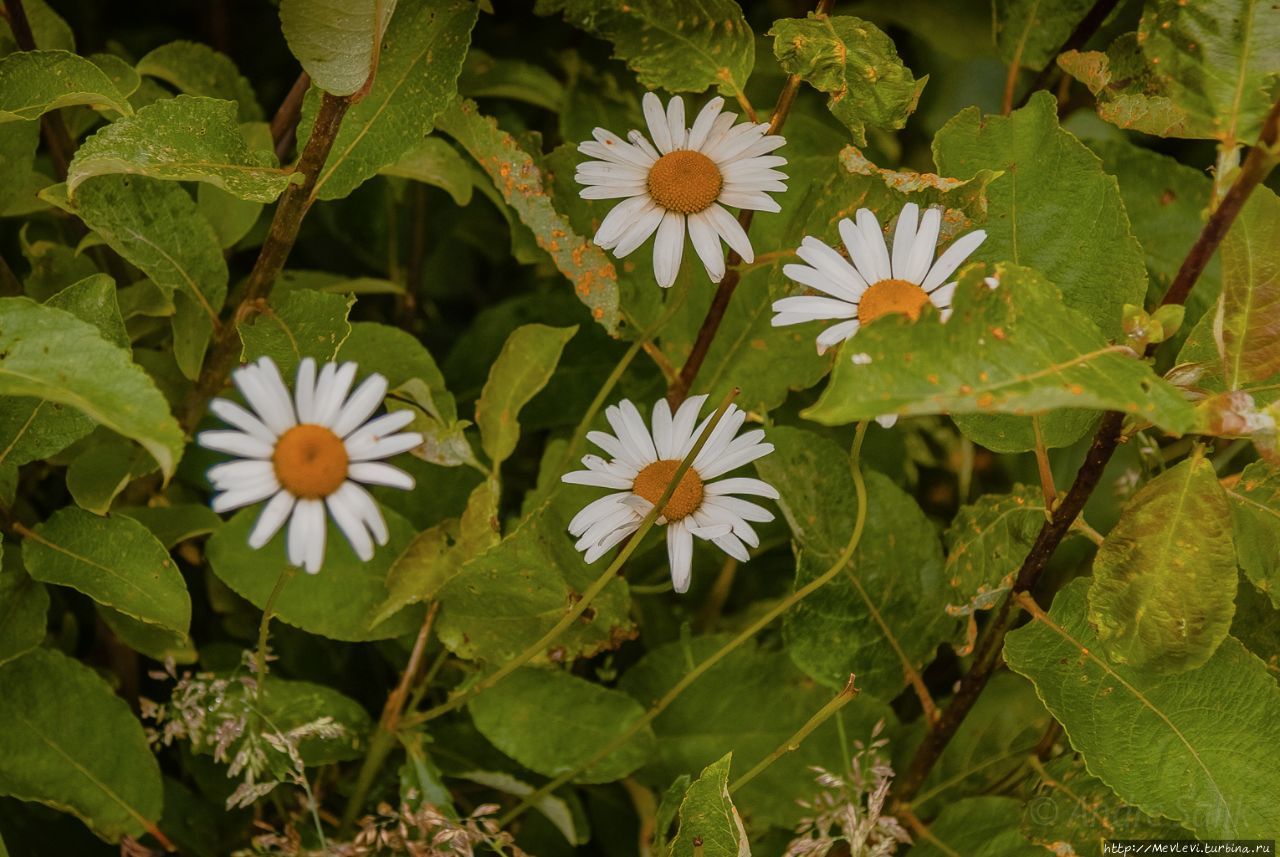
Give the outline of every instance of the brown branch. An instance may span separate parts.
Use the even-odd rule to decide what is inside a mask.
[[[278,204],[266,239],[248,279],[244,295],[231,320],[216,331],[211,353],[198,383],[187,398],[183,414],[183,426],[189,433],[198,422],[209,400],[221,390],[237,362],[240,353],[238,327],[258,312],[286,261],[297,238],[301,223],[312,202],[311,196],[319,173],[327,158],[344,115],[350,105],[350,99],[325,93],[311,133],[295,171],[304,177],[304,182],[289,184]]]
[[[304,70],[295,81],[271,121],[270,126],[276,157],[280,163],[284,163],[286,158],[294,147],[296,140],[296,130],[301,114],[301,104],[310,85],[309,75]]]
[[[1068,493],[1044,524],[1017,575],[1010,594],[1003,600],[978,641],[974,659],[938,723],[926,734],[910,764],[894,784],[895,799],[901,804],[910,803],[981,693],[999,663],[1005,637],[1015,617],[1015,604],[1034,587],[1054,553],[1074,524],[1120,442],[1124,415],[1115,411],[1105,413],[1087,455]],[[1280,134],[1280,101],[1266,117],[1260,141],[1250,153],[1221,205],[1212,213],[1160,304],[1183,303],[1252,191],[1258,186],[1280,159],[1277,139]],[[1147,356],[1155,349],[1148,347]]]
[[[718,287],[689,354],[677,378],[669,387],[667,398],[673,407],[682,402],[687,395],[708,353],[735,290],[741,279],[740,265],[743,259],[734,251],[730,251],[726,260],[726,272]],[[777,134],[784,125],[802,83],[800,75],[794,74],[789,76],[781,91],[772,115],[767,134]],[[749,232],[754,213],[751,209],[739,212],[738,221],[744,232]],[[814,15],[820,17],[828,16],[835,0],[819,0]]]
[[[1017,103],[1017,107],[1025,106],[1034,92],[1044,87],[1057,67],[1056,58],[1066,51],[1077,50],[1086,44],[1118,4],[1118,0],[1097,0],[1056,52],[1053,57],[1038,73]],[[1012,88],[1005,95],[1011,102]],[[1011,74],[1016,80],[1016,70]],[[1006,114],[1011,111],[1005,109]]]

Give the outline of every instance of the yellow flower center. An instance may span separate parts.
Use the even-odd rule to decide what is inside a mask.
[[[331,494],[341,486],[347,475],[349,458],[343,441],[329,429],[315,424],[299,424],[285,432],[277,441],[272,459],[275,474],[281,485],[296,497],[306,499],[321,499]]]
[[[917,321],[924,305],[930,301],[928,295],[919,285],[900,279],[884,279],[873,284],[863,293],[858,304],[858,319],[863,325],[886,314],[896,313],[906,315],[913,321]]]
[[[676,521],[688,516],[699,508],[704,496],[703,481],[691,466],[684,474],[668,501],[662,513],[668,521]],[[654,504],[659,501],[680,465],[680,460],[659,460],[648,465],[639,472],[632,487],[632,492]]]
[[[664,155],[657,160],[650,169],[647,184],[649,194],[658,205],[668,210],[686,214],[694,214],[706,209],[716,201],[723,187],[723,178],[716,164],[703,153],[687,150],[677,150]]]

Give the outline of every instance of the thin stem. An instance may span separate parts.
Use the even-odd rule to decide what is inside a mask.
[[[398,685],[388,696],[374,734],[371,738],[353,789],[346,805],[340,825],[340,832],[345,833],[354,822],[384,762],[396,744],[399,722],[411,690],[421,669],[426,648],[439,607],[439,601],[433,601],[425,617]]]
[[[505,677],[547,650],[585,611],[592,602],[618,574],[621,568],[639,546],[685,474],[713,431],[725,414],[739,391],[735,388],[725,396],[698,440],[672,476],[662,495],[647,514],[636,532],[606,569],[565,613],[563,617],[539,639],[499,668],[453,696],[448,700],[418,715],[405,718],[405,722],[415,725],[429,721],[459,708],[481,693],[495,686]]]
[[[794,733],[755,766],[728,786],[731,793],[739,790],[783,756],[798,749],[803,740],[857,696],[859,691],[855,686],[855,675],[850,674],[847,685]]]
[[[1071,489],[1046,522],[1020,568],[1009,596],[1001,602],[978,642],[974,659],[938,723],[927,733],[904,774],[893,785],[898,804],[909,804],[981,693],[1000,660],[1004,638],[1014,619],[1013,605],[1025,597],[1039,579],[1055,551],[1070,530],[1099,481],[1122,436],[1124,416],[1118,412],[1106,412]],[[1280,133],[1280,102],[1276,102],[1264,122],[1261,139],[1248,156],[1236,180],[1219,207],[1210,216],[1162,300],[1161,305],[1183,303],[1254,188],[1263,181],[1280,158],[1276,140]],[[1149,345],[1147,356],[1155,349]]]
[[[1035,447],[1035,453],[1046,510],[1046,516],[1050,515],[1057,500],[1057,494],[1047,449],[1043,439],[1039,415],[1033,415],[1032,419]]]
[[[693,668],[637,720],[622,733],[582,763],[539,787],[499,820],[500,826],[505,827],[515,818],[547,795],[610,755],[649,725],[685,691],[710,669],[794,606],[835,578],[852,559],[864,531],[867,512],[867,493],[860,463],[861,451],[867,423],[858,423],[850,456],[851,468],[857,499],[857,508],[854,527],[849,541],[836,562],[814,579],[780,601],[722,647]]]
[[[287,156],[294,147],[296,140],[296,129],[300,118],[302,101],[310,85],[309,75],[304,70],[294,82],[271,121],[270,128],[276,156],[279,162],[284,163]]]
[[[726,557],[710,591],[695,617],[693,624],[695,632],[705,632],[714,627],[718,621],[729,594],[739,566],[738,560],[731,556]]]
[[[296,573],[297,567],[288,564],[280,573],[266,602],[260,623],[255,661],[255,672],[257,691],[260,696],[263,692],[267,669],[269,634],[269,628],[275,605],[289,579]]]
[[[302,183],[290,184],[284,192],[276,209],[268,234],[249,277],[244,295],[231,320],[216,331],[210,355],[199,382],[190,393],[185,404],[183,419],[184,428],[190,433],[203,414],[209,400],[221,390],[237,361],[240,352],[238,326],[257,313],[283,267],[296,240],[302,221],[312,202],[311,195],[319,173],[335,140],[341,121],[351,103],[349,98],[333,96],[325,93],[311,133],[295,171],[304,177]]]
[[[726,272],[718,287],[689,354],[677,378],[669,386],[667,397],[673,408],[686,398],[708,353],[732,297],[741,279],[741,257],[731,250],[726,259]],[[794,74],[789,76],[778,98],[766,134],[776,134],[783,128],[802,82],[800,75]],[[741,210],[737,219],[745,233],[749,232],[754,212],[750,210]],[[814,13],[816,17],[826,17],[834,5],[834,0],[819,0]]]
[[[1038,73],[1017,103],[1018,108],[1024,106],[1034,92],[1044,87],[1057,67],[1056,58],[1066,51],[1079,49],[1085,45],[1118,4],[1118,0],[1097,0],[1048,62]],[[1006,97],[1013,99],[1011,90]],[[1016,69],[1013,75],[1016,81]],[[1005,110],[1006,114],[1011,111]]]
[[[756,112],[746,95],[744,91],[739,90],[735,93],[735,97],[739,105],[743,110],[745,115],[751,123],[756,124],[758,120]]]

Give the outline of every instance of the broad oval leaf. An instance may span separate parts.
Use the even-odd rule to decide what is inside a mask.
[[[477,729],[497,748],[531,770],[549,777],[574,769],[616,739],[644,715],[644,709],[629,695],[582,679],[560,669],[521,668],[469,703],[469,710]],[[604,783],[623,778],[646,762],[654,750],[653,730],[647,725],[625,744],[575,778],[576,783]]]
[[[1056,0],[1052,2],[1037,0],[996,0],[992,5],[991,15],[997,51],[1006,64],[1038,70],[1052,63],[1055,56],[1092,6],[1091,0]]]
[[[92,669],[52,649],[36,649],[0,668],[0,788],[0,793],[46,804],[75,814],[101,837],[114,843],[126,835],[139,837],[160,818],[163,801],[161,775],[142,728],[126,705]]]
[[[565,345],[577,332],[577,325],[559,328],[540,324],[522,325],[511,333],[490,369],[488,377],[476,406],[476,422],[481,432],[483,447],[495,470],[514,450],[520,434],[519,411],[550,381]]]
[[[1222,285],[1214,331],[1222,361],[1222,374],[1228,390],[1236,390],[1250,382],[1265,381],[1280,373],[1280,196],[1265,186],[1255,188],[1221,245]]]
[[[140,523],[128,517],[101,517],[74,507],[67,507],[55,513],[26,536],[23,545],[23,562],[33,578],[47,583],[71,586],[99,603],[140,621],[156,625],[186,635],[191,621],[191,603],[184,579],[163,545]]]
[[[916,670],[929,660],[940,643],[956,640],[959,622],[947,615],[942,553],[934,528],[912,498],[879,473],[867,472],[868,512],[865,531],[849,567],[821,591],[793,608],[784,621],[787,649],[795,665],[832,690],[844,687],[850,673],[857,673],[859,688],[870,695],[891,700],[905,687],[904,656]],[[778,503],[792,531],[797,556],[796,587],[802,586],[824,572],[846,548],[856,518],[857,502],[847,453],[829,440],[814,433],[790,427],[774,427],[768,437],[776,451],[756,462],[758,474],[782,493]]]
[[[1280,467],[1271,463],[1261,461],[1250,464],[1228,488],[1237,560],[1241,568],[1258,589],[1267,594],[1276,608],[1280,610]]]
[[[50,601],[47,590],[42,584],[31,579],[20,564],[18,552],[11,550],[9,558],[0,565],[0,665],[33,649],[41,643],[46,635],[47,615]]]
[[[1109,345],[1090,319],[1065,305],[1059,291],[1035,270],[1000,264],[992,272],[971,264],[961,276],[953,300],[953,316],[944,324],[928,306],[916,323],[901,317],[879,319],[863,328],[842,347],[829,383],[820,400],[802,415],[823,424],[842,424],[883,414],[1036,414],[1063,408],[1088,408],[1117,410],[1151,422],[1173,433],[1187,432],[1195,423],[1194,410],[1177,389],[1158,377],[1125,346]],[[984,281],[993,273],[996,287]]]
[[[749,840],[741,817],[733,803],[728,786],[728,780],[733,757],[731,752],[704,768],[698,778],[690,784],[679,805],[679,825],[668,854],[672,857],[750,857]]]
[[[168,43],[152,50],[138,61],[135,67],[138,74],[156,78],[170,84],[183,93],[233,101],[238,105],[238,118],[240,122],[260,122],[264,116],[250,82],[241,74],[233,61],[227,56],[202,43],[181,40]]]
[[[160,100],[97,131],[78,148],[67,173],[67,194],[72,198],[83,181],[105,174],[126,173],[173,181],[197,181],[209,183],[243,200],[272,203],[290,183],[291,171],[277,167],[273,154],[250,151],[238,124],[237,109],[233,102],[200,96],[181,95],[174,98]]]
[[[675,92],[688,91],[701,92],[716,84],[724,94],[743,93],[755,62],[754,36],[736,0],[538,0],[535,11],[542,15],[563,14],[568,23],[613,42],[615,56],[625,61],[645,88]]]
[[[1054,98],[1038,92],[1025,107],[1006,117],[982,115],[976,107],[962,111],[937,132],[933,144],[934,158],[943,173],[963,179],[975,178],[984,169],[1003,173],[986,187],[988,237],[973,255],[977,259],[1011,262],[1040,270],[1060,289],[1065,306],[1090,318],[1108,340],[1123,341],[1121,325],[1124,304],[1142,304],[1147,286],[1142,249],[1132,234],[1116,179],[1105,174],[1097,157],[1058,123]],[[1026,451],[1036,446],[1030,420],[985,416],[961,419],[961,428],[979,444],[1001,451]],[[1090,416],[1070,413],[1041,417],[1041,431],[1048,447],[1066,446],[1085,434],[1093,423]]]
[[[0,123],[37,119],[46,112],[68,106],[81,105],[112,109],[127,116],[133,112],[128,101],[102,69],[89,60],[67,51],[55,50],[38,50],[12,53],[0,59]]]
[[[187,192],[178,184],[140,176],[105,175],[81,187],[73,202],[68,198],[65,184],[44,189],[41,198],[78,216],[117,252],[148,275],[161,290],[175,298],[174,335],[174,357],[185,375],[192,380],[198,376],[210,336],[219,323],[219,313],[226,298],[228,273],[218,237]]]
[[[336,526],[328,520],[324,564],[319,574],[297,573],[286,583],[274,606],[274,616],[303,630],[337,640],[360,641],[388,639],[413,631],[421,624],[423,609],[410,607],[371,627],[375,611],[388,597],[385,580],[389,566],[414,537],[410,524],[385,506],[382,510],[391,536],[387,545],[379,546],[371,562],[361,562]],[[287,533],[283,531],[260,550],[248,547],[248,536],[262,508],[257,505],[240,511],[209,539],[205,552],[211,567],[222,581],[262,610],[280,576],[289,568],[285,547]]]
[[[344,96],[357,92],[378,69],[378,57],[383,34],[396,6],[396,0],[280,0],[280,16],[283,33],[291,51],[317,86],[333,95]]]
[[[170,413],[168,403],[147,374],[131,360],[130,352],[102,339],[97,329],[67,312],[37,304],[26,298],[0,298],[0,394],[12,396],[32,396],[74,407],[99,424],[139,442],[159,464],[166,477],[171,476],[184,449],[183,433]]]
[[[1009,589],[1031,546],[1046,519],[1046,510],[1040,490],[1028,486],[1016,484],[1010,493],[984,496],[960,509],[945,534],[947,549],[945,577],[952,590],[948,610],[954,614],[972,614],[975,610],[992,608]]]
[[[452,146],[439,137],[428,136],[419,145],[395,162],[381,169],[380,174],[415,180],[438,187],[446,191],[458,206],[467,206],[472,198],[473,185],[471,168]]]
[[[1125,801],[1151,815],[1171,817],[1204,838],[1252,838],[1270,836],[1280,827],[1280,806],[1274,799],[1274,772],[1280,769],[1280,689],[1263,662],[1229,637],[1201,668],[1170,676],[1112,664],[1098,651],[1102,643],[1087,621],[1086,580],[1077,579],[1056,594],[1051,611],[1007,636],[1003,655],[1011,668],[1031,679],[1049,710],[1062,724],[1074,748],[1083,755],[1090,770]]]
[[[332,361],[352,330],[347,316],[355,301],[354,297],[309,290],[296,290],[272,299],[267,310],[255,317],[251,323],[239,325],[238,330],[243,346],[241,362],[248,363],[265,356],[273,360],[284,377],[292,379],[302,358],[311,357],[321,364]]]
[[[387,30],[374,84],[366,96],[346,111],[327,159],[317,178],[314,193],[319,200],[343,198],[385,166],[394,163],[418,145],[456,95],[456,84],[477,15],[477,4],[469,0],[401,0]],[[298,141],[307,137],[319,104],[318,90],[313,89],[304,103]]]
[[[815,88],[828,95],[828,109],[849,129],[857,145],[866,145],[866,125],[886,131],[901,129],[914,109],[928,77],[917,80],[900,59],[892,40],[872,23],[852,16],[817,16],[812,13],[805,19],[780,19],[767,34],[774,37],[773,51],[783,69],[791,74],[797,74]]]
[[[1156,673],[1184,672],[1204,664],[1227,636],[1234,610],[1237,575],[1228,501],[1209,460],[1196,455],[1156,477],[1132,497],[1096,555],[1089,593],[1089,619],[1113,662]]]

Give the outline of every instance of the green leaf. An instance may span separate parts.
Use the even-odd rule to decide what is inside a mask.
[[[469,0],[401,0],[387,30],[374,84],[368,94],[346,112],[330,153],[318,177],[314,192],[318,199],[343,198],[384,167],[395,162],[418,146],[456,94],[456,83],[477,16],[477,5]],[[298,137],[301,142],[308,135],[320,100],[314,88],[305,101]]]
[[[1276,608],[1280,610],[1280,467],[1268,462],[1259,461],[1251,464],[1241,473],[1238,480],[1228,488],[1237,563],[1259,590],[1267,594]]]
[[[355,302],[354,297],[306,290],[288,292],[281,298],[273,299],[269,307],[249,324],[238,326],[243,348],[241,361],[247,363],[265,356],[272,359],[285,377],[293,377],[302,358],[311,357],[321,364],[332,360],[352,330],[346,316]]]
[[[1020,833],[1021,803],[1015,799],[1006,797],[972,797],[949,804],[929,826],[930,838],[921,837],[911,851],[912,857],[948,857],[961,853],[967,857],[1047,857],[1048,851],[1027,841]]]
[[[471,168],[455,149],[441,138],[429,136],[424,139],[420,145],[407,153],[397,161],[380,169],[380,174],[410,179],[438,187],[446,191],[458,206],[466,206],[471,200],[473,188]]]
[[[37,50],[12,53],[0,59],[0,123],[37,119],[46,112],[64,107],[79,105],[113,109],[125,115],[132,114],[132,107],[106,74],[89,60],[67,51],[55,50]]]
[[[148,746],[143,729],[126,704],[89,668],[54,650],[36,649],[0,668],[0,725],[0,793],[31,801],[37,801],[76,815],[101,837],[113,843],[125,835],[139,837],[160,818],[162,803],[162,786],[159,767]],[[68,716],[71,712],[92,712],[92,717]]]
[[[97,614],[116,637],[127,646],[137,652],[162,663],[169,659],[181,664],[195,663],[198,659],[198,653],[188,634],[176,632],[157,625],[140,622],[120,612],[98,605]]]
[[[841,348],[831,380],[819,401],[802,414],[822,424],[841,424],[891,413],[902,415],[1000,413],[1025,414],[1042,413],[1059,408],[1092,408],[1118,410],[1149,421],[1173,433],[1183,433],[1194,425],[1193,408],[1174,387],[1159,378],[1124,346],[1109,345],[1090,319],[1065,305],[1059,290],[1034,270],[1003,264],[990,271],[973,264],[961,275],[953,300],[954,315],[944,325],[928,305],[917,323],[898,316],[866,325]],[[983,282],[987,273],[994,274],[998,287]]]
[[[79,185],[96,176],[125,173],[173,181],[197,181],[209,183],[243,200],[273,202],[289,184],[292,171],[277,167],[273,153],[251,151],[242,134],[234,102],[200,96],[182,95],[156,102],[97,131],[78,148],[67,174],[67,195],[74,200]]]
[[[1104,173],[1097,157],[1068,132],[1059,127],[1054,99],[1047,93],[1037,93],[1026,106],[1007,117],[984,116],[976,107],[963,110],[938,132],[933,142],[934,158],[942,172],[962,179],[976,177],[982,169],[1003,172],[986,187],[988,237],[972,258],[1005,261],[1038,269],[1061,290],[1063,303],[1091,319],[1108,339],[1123,342],[1122,310],[1125,303],[1141,304],[1147,288],[1142,249],[1132,235],[1116,180]],[[958,421],[966,434],[984,446],[1005,452],[1032,450],[1036,444],[1029,420],[986,416]],[[1041,418],[1041,430],[1047,447],[1067,446],[1089,431],[1092,418],[1077,414],[1058,414]]]
[[[917,81],[901,61],[891,39],[870,22],[851,16],[818,16],[811,12],[806,19],[783,19],[776,21],[767,35],[774,36],[773,51],[783,69],[790,74],[796,74],[819,91],[828,94],[828,109],[848,127],[856,143],[861,146],[866,144],[866,125],[885,131],[901,129],[914,109],[928,76]]]
[[[175,336],[174,357],[187,378],[197,378],[208,342],[226,297],[228,273],[218,238],[210,224],[200,214],[193,199],[178,184],[142,177],[116,175],[104,176],[80,188],[73,202],[67,198],[65,185],[52,186],[41,193],[43,199],[78,216],[124,258],[146,273],[158,287],[175,298],[176,313],[173,322]]]
[[[563,109],[565,97],[564,85],[557,78],[539,66],[521,59],[507,57],[497,58],[473,47],[467,54],[458,83],[459,93],[468,98],[496,97],[522,101],[558,113]]]
[[[379,54],[384,33],[396,7],[396,0],[360,0],[354,3],[336,2],[332,0],[282,0],[280,7],[281,28],[290,50],[318,87],[334,95],[345,96],[356,93],[379,68]]]
[[[495,470],[514,452],[520,433],[519,412],[545,386],[554,372],[566,343],[577,333],[578,326],[552,327],[540,324],[522,325],[511,333],[490,370],[476,407],[476,421],[481,433],[484,451],[489,457]]]
[[[83,593],[97,602],[139,620],[185,634],[191,622],[191,603],[184,580],[167,551],[144,526],[129,518],[121,517],[102,518],[72,506],[58,511],[28,534],[23,543],[23,564],[34,579],[47,583],[69,586]]]
[[[506,662],[540,639],[564,614],[575,599],[604,571],[603,565],[586,566],[560,520],[545,508],[535,511],[497,545],[464,565],[439,591],[437,598],[441,605],[436,627],[441,642],[460,657],[494,665]],[[630,599],[628,585],[620,578],[610,582],[592,604],[591,610],[562,635],[545,657],[564,662],[612,649],[635,633],[629,613]]]
[[[43,0],[24,0],[24,5],[37,47],[41,49],[75,51],[74,35],[69,24],[62,18]],[[17,49],[8,21],[0,19],[0,54],[7,54]]]
[[[168,404],[147,374],[131,361],[129,353],[102,339],[95,328],[64,311],[42,306],[26,298],[1,298],[0,307],[0,394],[15,396],[36,396],[76,408],[94,421],[142,444],[159,464],[166,478],[172,475],[185,446],[182,432],[169,412]]]
[[[172,505],[162,505],[147,507],[122,507],[115,510],[116,515],[132,518],[147,528],[169,550],[185,540],[215,532],[222,524],[222,519],[207,506],[193,503],[180,503]]]
[[[18,552],[10,550],[7,561],[0,565],[0,664],[6,663],[38,646],[45,638],[48,612],[50,600],[47,590],[42,584],[31,579],[21,565]]]
[[[750,848],[747,834],[740,815],[734,805],[728,789],[728,779],[733,755],[731,751],[717,761],[706,767],[685,793],[679,808],[679,827],[668,854],[672,857],[750,857]]]
[[[1146,4],[1137,32],[1119,37],[1106,52],[1065,53],[1059,63],[1068,73],[1085,83],[1098,99],[1098,115],[1118,126],[1163,136],[1222,140],[1228,147],[1257,140],[1265,116],[1280,89],[1280,22],[1271,6],[1259,0],[1219,0],[1215,3],[1191,5],[1175,0],[1154,0]]]
[[[132,96],[140,86],[141,80],[140,76],[133,66],[120,57],[110,53],[89,54],[88,59],[101,69],[113,83],[120,94],[126,98]],[[116,114],[112,113],[109,118],[116,118]]]
[[[79,318],[96,326],[102,338],[122,349],[128,350],[131,344],[117,300],[117,288],[111,277],[105,274],[95,274],[67,287],[51,297],[44,303],[48,306],[67,311]]]
[[[1233,615],[1237,575],[1228,499],[1209,460],[1196,455],[1154,478],[1130,499],[1096,555],[1089,593],[1089,618],[1112,662],[1155,673],[1185,672],[1206,663],[1227,636]]]
[[[1126,801],[1149,814],[1174,819],[1204,838],[1243,838],[1269,836],[1280,824],[1280,807],[1271,796],[1272,772],[1280,767],[1280,690],[1264,664],[1234,639],[1227,639],[1203,667],[1171,676],[1111,663],[1098,651],[1102,643],[1087,621],[1085,580],[1076,580],[1057,593],[1050,613],[1007,635],[1004,652],[1008,666],[1035,682],[1042,700],[1064,727],[1073,747],[1084,756],[1090,771]],[[1219,706],[1206,706],[1205,700],[1229,700],[1229,718]]]
[[[755,53],[754,37],[738,3],[728,0],[538,0],[534,11],[541,15],[562,14],[567,22],[613,43],[614,56],[626,62],[645,89],[702,92],[714,84],[726,95],[743,92],[754,65]]]
[[[582,679],[560,669],[521,668],[469,703],[469,710],[477,729],[497,748],[531,770],[549,777],[574,769],[617,738],[643,716],[644,710],[635,700],[625,694]],[[654,751],[653,729],[646,727],[628,742],[574,779],[581,783],[604,783],[623,778],[645,763]]]
[[[1280,197],[1263,185],[1252,194],[1224,239],[1221,248],[1222,270],[1222,291],[1214,330],[1223,362],[1223,377],[1229,389],[1235,390],[1252,381],[1265,381],[1280,372]]]
[[[576,296],[591,310],[592,317],[612,335],[616,334],[619,320],[618,272],[604,251],[575,231],[567,219],[552,203],[541,171],[533,159],[510,134],[499,128],[496,121],[480,113],[475,102],[464,99],[456,102],[440,118],[440,127],[466,149],[487,173],[502,197],[532,232],[539,246],[551,256],[558,269],[573,284]]]
[[[165,81],[183,93],[233,101],[238,105],[238,119],[242,122],[257,122],[263,120],[263,113],[250,82],[242,75],[229,57],[204,44],[191,41],[174,41],[153,49],[138,61],[136,67],[137,73]]]
[[[1187,830],[1164,818],[1154,818],[1123,802],[1101,781],[1090,774],[1081,760],[1068,753],[1045,765],[1040,779],[1039,794],[1028,802],[1023,809],[1021,829],[1024,836],[1032,842],[1063,853],[1065,845],[1072,850],[1067,852],[1083,857],[1103,857],[1106,840],[1173,840],[1189,838]]]
[[[359,560],[337,527],[328,521],[324,565],[317,575],[295,573],[276,600],[274,613],[280,620],[314,634],[345,641],[363,641],[387,639],[414,631],[421,624],[422,609],[407,609],[370,628],[370,622],[376,609],[385,601],[388,593],[384,582],[390,565],[414,537],[411,525],[397,514],[383,507],[390,535],[388,544],[377,548],[374,558],[366,563]],[[210,538],[206,545],[206,556],[216,576],[261,610],[282,573],[288,568],[284,532],[258,551],[248,547],[247,539],[261,508],[251,507],[240,511]]]
[[[655,760],[635,775],[647,785],[664,788],[686,771],[701,769],[730,751],[733,755],[736,775],[741,775],[776,749],[834,696],[829,689],[817,686],[794,668],[785,652],[765,650],[750,642],[733,651],[684,691],[652,724],[658,740]],[[805,812],[795,801],[811,799],[820,790],[811,766],[842,770],[845,750],[840,737],[842,730],[848,741],[868,739],[877,720],[895,723],[891,710],[865,692],[812,733],[793,751],[781,757],[753,780],[734,792],[738,806],[756,825],[792,827]],[[623,675],[619,686],[648,708],[693,668],[729,641],[728,636],[700,636],[652,649]]]
[[[67,487],[77,505],[98,515],[106,515],[116,497],[132,480],[156,470],[155,462],[141,449],[126,439],[100,428],[73,451],[75,456],[68,468],[66,476]]]
[[[4,213],[15,200],[26,193],[25,185],[33,174],[35,155],[39,143],[40,129],[36,122],[13,122],[0,124],[0,213]]]
[[[913,499],[879,473],[867,471],[868,515],[863,535],[850,566],[818,594],[800,603],[787,614],[784,626],[788,652],[798,667],[828,688],[843,689],[850,673],[857,673],[859,689],[873,696],[889,700],[905,687],[903,656],[917,669],[932,658],[938,644],[955,638],[959,623],[946,614],[941,548],[933,527]],[[801,429],[777,426],[767,434],[776,451],[755,463],[760,476],[778,489],[782,496],[778,503],[791,529],[797,554],[796,588],[822,574],[846,548],[855,522],[857,501],[847,452],[826,438]]]
[[[342,736],[331,738],[312,736],[299,742],[299,751],[308,768],[363,758],[367,739],[372,727],[371,719],[363,706],[354,700],[327,686],[304,681],[288,680],[269,675],[265,682],[261,710],[272,730],[285,733],[325,717],[331,718],[345,730]]]
[[[957,615],[972,615],[976,610],[993,608],[1009,589],[1030,548],[1046,519],[1044,502],[1040,491],[1030,486],[1016,485],[1010,494],[983,495],[974,503],[962,507],[946,531],[947,556],[944,576],[952,590],[947,611]]]
[[[1006,64],[1039,70],[1050,64],[1093,4],[1090,0],[1055,0],[1049,3],[1038,0],[996,0],[991,11],[997,51]]]

